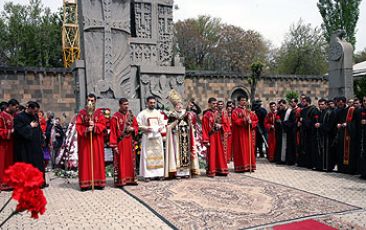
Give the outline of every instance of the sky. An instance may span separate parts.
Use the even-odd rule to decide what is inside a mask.
[[[174,12],[174,21],[190,18],[195,18],[199,15],[209,15],[215,17],[221,18],[222,22],[241,27],[246,30],[253,30],[257,31],[263,35],[265,39],[271,41],[274,46],[279,47],[291,25],[298,22],[301,18],[304,23],[309,23],[314,27],[320,27],[322,20],[316,4],[319,0],[175,0],[173,3],[179,7]],[[356,36],[357,41],[356,46],[356,52],[366,48],[366,0],[360,3],[360,12]],[[53,12],[62,5],[64,0],[42,0],[44,5],[50,7]],[[11,2],[26,4],[29,0],[14,0]],[[0,0],[0,7],[2,10],[4,2],[9,0]]]

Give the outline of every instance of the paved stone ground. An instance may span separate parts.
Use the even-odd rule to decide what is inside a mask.
[[[2,229],[171,229],[164,222],[144,206],[121,190],[112,187],[113,182],[109,178],[107,187],[103,190],[97,190],[93,193],[90,191],[84,192],[80,192],[78,188],[77,179],[72,179],[68,184],[65,179],[55,177],[51,172],[47,176],[50,180],[50,187],[44,190],[48,203],[46,213],[37,220],[30,219],[30,213],[23,213],[12,218]],[[366,229],[366,181],[362,180],[355,176],[332,173],[315,172],[315,171],[294,167],[271,164],[264,160],[259,158],[256,172],[251,174],[245,174],[242,176],[248,176],[257,178],[295,188],[316,194],[362,208],[363,209],[347,213],[320,217],[323,218],[332,218],[335,220],[357,226],[355,229]],[[15,206],[16,202],[11,202],[9,206],[0,214],[0,221],[5,219]],[[0,204],[5,203],[7,199],[11,196],[11,192],[0,192]],[[266,228],[271,226],[264,226],[260,229]]]
[[[264,159],[259,159],[257,163],[257,172],[250,174],[245,174],[252,177],[257,178],[295,188],[342,202],[362,208],[363,209],[343,214],[328,216],[334,219],[340,220],[342,222],[349,223],[356,226],[356,229],[366,229],[366,180],[360,179],[358,175],[349,175],[332,172],[333,173],[320,172],[293,166],[289,166],[273,164]]]
[[[94,193],[90,191],[82,192],[78,189],[77,179],[72,179],[68,184],[64,178],[56,178],[50,172],[47,176],[51,179],[50,186],[44,190],[47,201],[47,210],[44,215],[40,216],[39,220],[34,220],[30,218],[30,214],[26,213],[13,217],[2,229],[92,229],[170,229],[165,223],[137,201],[120,189],[112,187],[113,181],[109,178],[107,187],[103,190],[95,190]],[[14,210],[16,203],[14,202],[6,208],[6,212],[0,214],[0,220],[6,219],[12,208]],[[0,193],[0,204],[5,203],[11,193],[7,192]]]

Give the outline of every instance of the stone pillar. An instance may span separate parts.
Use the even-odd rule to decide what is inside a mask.
[[[344,40],[345,33],[343,30],[339,30],[333,34],[331,39],[328,60],[329,58],[329,98],[332,98],[342,96],[346,97],[347,99],[354,97],[353,82],[353,67],[352,62],[353,48],[351,44]]]
[[[74,92],[75,92],[76,105],[75,110],[76,113],[83,108],[86,104],[86,98],[87,94],[86,89],[86,81],[85,68],[85,64],[84,60],[76,60],[71,67],[73,75],[75,82],[74,86],[75,86]]]

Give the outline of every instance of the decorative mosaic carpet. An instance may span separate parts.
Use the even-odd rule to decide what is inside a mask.
[[[125,191],[137,199],[144,204],[172,226],[179,229],[239,229],[262,226],[270,224],[278,224],[282,221],[294,220],[305,217],[314,217],[334,213],[339,213],[354,210],[359,208],[313,194],[284,186],[253,178],[247,176],[242,174],[231,174],[227,177],[217,177],[213,179],[203,176],[199,178],[163,181],[140,182],[138,187],[126,187]]]

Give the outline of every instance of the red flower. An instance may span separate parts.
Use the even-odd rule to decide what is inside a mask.
[[[10,186],[14,189],[12,197],[16,200],[19,200],[22,192],[25,190],[31,190],[36,188],[40,188],[44,182],[43,173],[36,168],[29,164],[19,162],[17,163],[16,163],[5,171],[4,179],[4,183],[5,183]]]
[[[276,115],[276,120],[280,120],[282,118],[278,115]]]
[[[316,115],[313,117],[317,120],[319,117],[320,116]]]
[[[22,212],[26,210],[27,210],[31,213],[31,217],[37,219],[38,219],[38,214],[39,214],[43,215],[46,210],[45,206],[46,206],[47,202],[42,190],[39,188],[35,188],[37,189],[25,190],[20,196],[19,202],[16,208],[17,213],[18,212]]]
[[[366,117],[366,112],[363,112],[361,113],[362,117]]]

